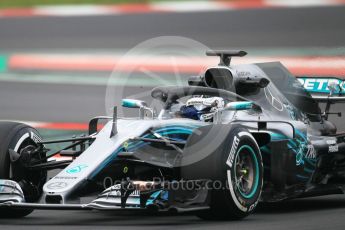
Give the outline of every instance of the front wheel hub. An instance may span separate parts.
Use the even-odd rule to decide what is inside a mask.
[[[259,172],[258,161],[253,150],[250,146],[245,145],[240,148],[237,155],[235,160],[236,164],[235,176],[236,182],[236,186],[239,192],[243,197],[248,199],[252,197],[256,190],[258,185],[258,176]]]

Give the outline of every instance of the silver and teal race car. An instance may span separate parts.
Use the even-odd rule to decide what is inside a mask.
[[[133,99],[123,99],[122,107],[138,110],[138,118],[118,118],[116,106],[112,117],[96,117],[90,121],[88,134],[81,137],[62,140],[44,141],[35,129],[24,124],[5,121],[0,121],[0,217],[24,217],[36,209],[75,210],[145,211],[175,213],[192,213],[204,219],[218,220],[241,219],[252,213],[259,202],[278,202],[286,199],[340,193],[345,193],[345,134],[337,132],[336,126],[328,120],[331,104],[345,102],[343,81],[334,78],[324,79],[297,78],[278,62],[230,66],[231,57],[247,55],[245,51],[208,51],[207,55],[220,57],[219,65],[207,69],[202,76],[193,76],[188,79],[188,86],[163,86],[154,88],[151,94],[153,99],[161,102],[162,107],[159,114],[145,102]],[[56,143],[69,143],[62,149],[52,151],[49,146]],[[66,159],[57,161],[51,159],[58,154]],[[325,111],[321,111],[318,103],[326,103]],[[100,128],[99,123],[106,123]]]

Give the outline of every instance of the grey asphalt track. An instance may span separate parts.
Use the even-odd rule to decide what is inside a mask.
[[[316,8],[238,11],[234,12],[138,15],[62,18],[0,19],[0,49],[26,49],[30,50],[43,49],[110,49],[129,48],[146,39],[161,35],[179,35],[193,38],[211,47],[345,47],[344,13],[345,7],[327,7],[325,8]],[[119,216],[109,213],[70,211],[37,211],[28,217],[20,220],[0,219],[0,229],[104,229],[215,229],[253,229],[257,230],[278,229],[321,229],[345,229],[345,196],[336,195],[324,197],[304,199],[275,204],[260,205],[256,213],[243,221],[233,222],[206,222],[192,216]],[[0,119],[34,120],[47,121],[67,121],[84,122],[93,116],[105,113],[105,87],[100,86],[18,83],[0,82]],[[129,87],[124,96],[147,89],[136,87]],[[344,131],[345,125],[339,118],[337,123]],[[333,110],[345,110],[341,105]],[[115,95],[119,99],[124,95]]]
[[[211,48],[224,47],[234,47],[238,48],[249,47],[325,47],[343,47],[345,38],[344,22],[345,18],[345,7],[338,6],[334,7],[324,7],[293,9],[278,9],[272,10],[268,9],[256,10],[192,13],[150,14],[145,14],[114,16],[51,18],[26,18],[12,19],[0,18],[0,49],[121,49],[130,48],[146,40],[154,37],[171,35],[178,36],[185,36],[196,40]]]
[[[78,211],[36,211],[28,217],[18,220],[4,219],[0,219],[0,223],[1,229],[30,229],[34,230],[39,229],[50,229],[54,230],[63,229],[115,229],[113,230],[122,229],[126,230],[129,229],[194,229],[216,230],[225,229],[248,230],[269,230],[273,229],[286,230],[296,229],[301,230],[309,229],[312,230],[338,229],[340,230],[344,229],[345,201],[345,196],[336,195],[324,197],[295,200],[273,204],[260,204],[255,213],[242,221],[224,222],[215,222],[203,221],[194,216],[176,216],[124,215],[117,215],[114,213],[109,213]]]
[[[0,101],[1,105],[0,114],[1,119],[40,121],[56,121],[82,122],[86,122],[92,117],[105,113],[105,87],[95,86],[54,85],[46,84],[24,83],[18,83],[0,82]]]
[[[2,120],[7,119],[14,120],[35,121],[58,122],[87,122],[93,117],[101,115],[105,115],[110,112],[112,107],[106,109],[105,100],[105,96],[106,86],[71,85],[63,84],[47,84],[8,82],[0,82],[0,117]],[[114,95],[115,101],[120,105],[122,98],[145,91],[149,94],[151,88],[143,88],[139,87],[134,87],[118,88],[118,92]],[[149,97],[144,98],[149,99]]]

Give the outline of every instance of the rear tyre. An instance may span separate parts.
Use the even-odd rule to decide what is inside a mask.
[[[37,147],[37,142],[41,140],[39,133],[33,128],[22,123],[10,122],[0,122],[0,179],[6,179],[16,181],[21,187],[24,193],[26,203],[27,202],[37,202],[42,193],[42,189],[47,177],[47,172],[41,171],[31,171],[24,167],[22,160],[14,163],[10,161],[9,149],[12,149],[21,155],[25,153],[25,162],[29,162],[32,160],[38,160],[45,156],[32,156],[28,153]],[[29,215],[34,210],[28,209],[20,209],[0,208],[0,218],[17,218]]]
[[[260,198],[263,182],[263,168],[260,150],[253,136],[245,129],[237,126],[232,128],[225,139],[223,143],[214,153],[198,162],[181,168],[181,176],[184,180],[209,179],[210,181],[208,188],[211,188],[209,197],[210,201],[210,209],[197,213],[197,216],[206,220],[238,220],[244,218],[253,212]]]

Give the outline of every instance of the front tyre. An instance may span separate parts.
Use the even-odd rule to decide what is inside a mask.
[[[21,155],[25,155],[25,162],[36,161],[46,157],[43,155],[39,155],[31,156],[31,152],[38,146],[37,143],[42,139],[34,128],[21,123],[11,122],[0,122],[0,179],[6,179],[16,181],[21,187],[24,193],[26,203],[27,202],[37,202],[41,195],[43,186],[46,181],[47,173],[46,171],[32,171],[23,165],[21,161],[15,162],[11,162],[9,153],[9,149],[13,150]],[[0,208],[0,218],[14,218],[23,217],[31,213],[33,210],[28,210],[4,208]]]
[[[237,220],[245,217],[252,213],[259,201],[262,189],[263,181],[263,168],[260,150],[254,138],[246,129],[239,127],[233,127],[223,143],[214,153],[202,160],[186,167],[181,171],[183,179],[210,179],[212,183],[210,194],[210,209],[197,214],[200,218],[208,220]],[[222,184],[221,188],[212,186],[214,184]]]

